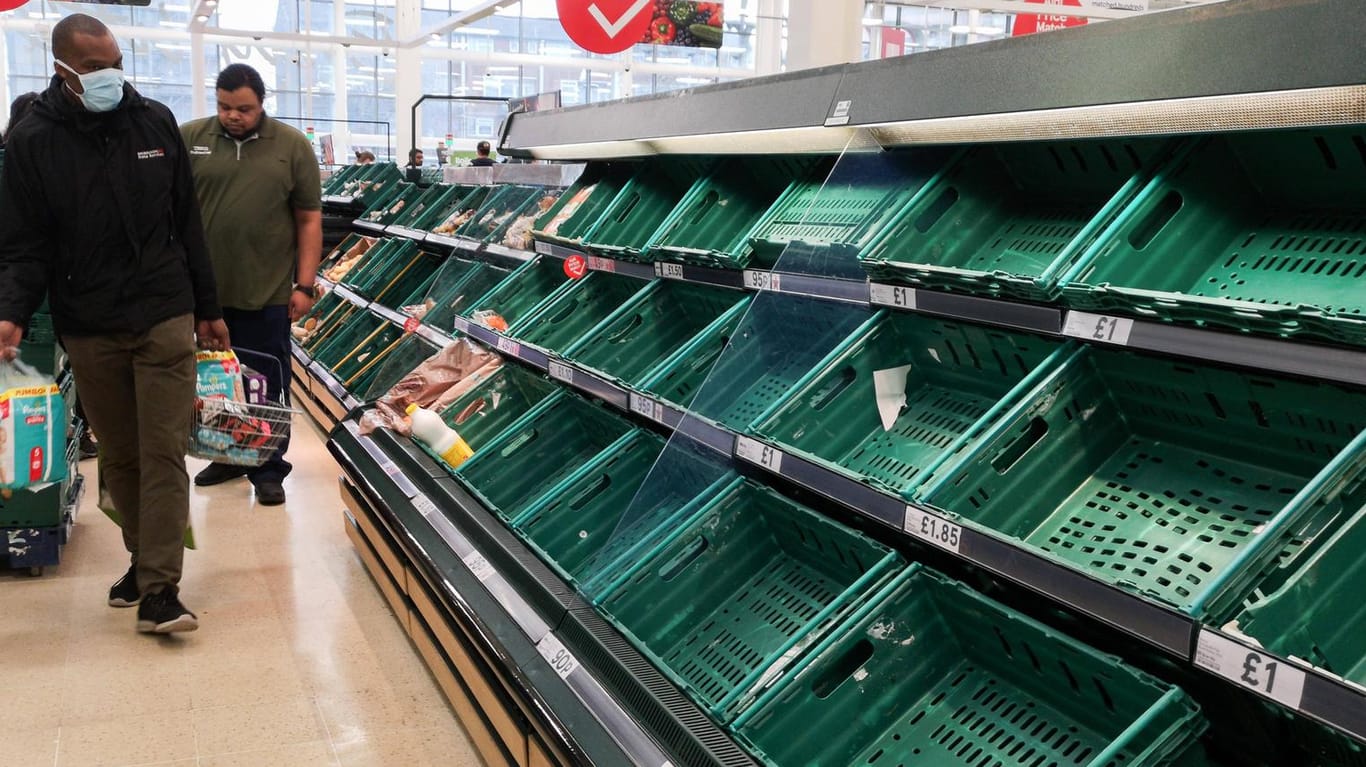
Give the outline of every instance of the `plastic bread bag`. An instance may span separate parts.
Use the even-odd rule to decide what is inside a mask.
[[[405,436],[409,434],[409,424],[406,414],[407,406],[414,404],[439,412],[441,403],[452,401],[460,396],[449,394],[453,389],[462,393],[497,370],[503,363],[499,355],[465,338],[456,340],[419,365],[376,401],[373,407],[362,415],[359,426],[361,434],[368,434],[380,428],[389,428]]]
[[[67,475],[65,456],[67,421],[65,406],[60,390],[52,378],[19,361],[0,362],[0,489],[9,490],[40,486],[63,480]]]

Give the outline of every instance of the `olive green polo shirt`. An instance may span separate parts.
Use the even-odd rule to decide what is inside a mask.
[[[189,154],[221,306],[247,310],[289,303],[297,260],[297,240],[294,210],[321,210],[321,187],[319,167],[311,145],[301,132],[264,115],[256,133],[240,141],[228,135],[215,115],[180,126]]]

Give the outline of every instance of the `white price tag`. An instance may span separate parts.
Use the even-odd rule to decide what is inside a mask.
[[[1197,643],[1195,664],[1253,691],[1275,700],[1292,709],[1299,710],[1306,676],[1304,671],[1275,657],[1252,650],[1208,629],[1201,629]]]
[[[423,493],[418,493],[411,501],[414,508],[425,518],[436,512],[438,507]]]
[[[380,465],[382,471],[391,478],[396,478],[402,475],[402,473],[395,463],[387,461],[383,461]]]
[[[917,308],[917,297],[916,290],[912,288],[872,283],[870,287],[870,300],[872,304],[889,306],[897,308],[913,310]]]
[[[780,275],[772,272],[753,270],[745,270],[744,275],[744,284],[747,289],[759,291],[780,291]]]
[[[538,254],[547,255],[551,254],[552,250],[551,245],[548,243],[537,241],[534,244],[534,252]]]
[[[656,276],[665,279],[684,280],[684,272],[683,265],[675,263],[663,262],[655,262],[655,268]]]
[[[483,583],[493,576],[496,572],[493,567],[481,553],[473,552],[464,557],[462,561],[479,582]]]
[[[561,679],[565,679],[575,671],[579,666],[577,659],[563,645],[553,633],[548,633],[537,645],[537,650]]]
[[[960,551],[962,527],[938,516],[908,505],[905,512],[904,530],[911,535],[939,547],[955,553]]]
[[[1132,319],[1122,318],[1069,310],[1062,335],[1075,338],[1127,346],[1134,322]]]
[[[783,456],[782,451],[747,437],[741,436],[737,438],[735,454],[742,459],[763,467],[774,473],[780,474]]]
[[[520,344],[512,340],[505,337],[499,337],[496,344],[497,350],[511,356],[520,356]]]
[[[661,403],[645,396],[633,392],[629,394],[629,408],[633,412],[656,421],[662,421],[663,407]]]
[[[574,369],[563,363],[552,360],[548,362],[548,373],[551,378],[570,384],[574,383]]]
[[[593,256],[587,257],[587,266],[589,270],[609,272],[616,272],[616,263],[614,260]]]

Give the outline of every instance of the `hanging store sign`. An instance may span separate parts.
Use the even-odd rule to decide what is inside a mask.
[[[16,9],[26,4],[29,0],[0,0],[0,12],[8,11]]]
[[[561,24],[572,41],[587,51],[600,54],[612,54],[626,50],[641,40],[645,36],[651,20],[655,4],[653,0],[557,0],[557,8]]]
[[[1063,14],[1018,14],[1012,29],[1012,35],[1017,36],[1088,24],[1088,18]],[[1150,0],[1023,0],[1028,3],[1069,6],[1085,9],[1096,9],[1128,11],[1139,13],[1149,11]]]

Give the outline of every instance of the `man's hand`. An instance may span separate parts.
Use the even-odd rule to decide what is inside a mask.
[[[291,294],[289,305],[289,314],[291,322],[296,322],[307,314],[313,308],[314,300],[298,290],[294,290]]]
[[[216,320],[201,320],[197,322],[196,329],[197,342],[201,349],[213,351],[226,351],[231,349],[231,345],[228,328],[222,319]]]
[[[0,360],[11,361],[17,357],[19,349],[18,349],[23,337],[23,327],[10,321],[0,321]]]

